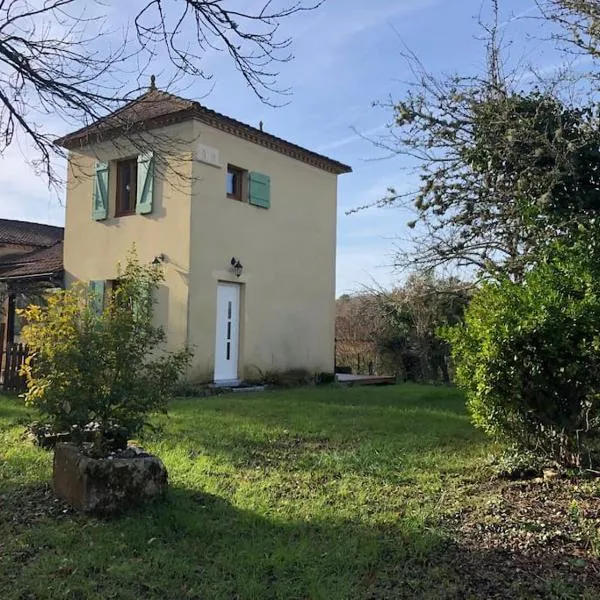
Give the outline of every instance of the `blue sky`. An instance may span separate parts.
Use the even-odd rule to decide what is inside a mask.
[[[390,266],[398,239],[408,235],[408,215],[396,209],[372,209],[347,216],[345,211],[381,198],[389,186],[400,188],[410,186],[410,178],[399,159],[382,159],[382,154],[353,130],[372,137],[384,132],[392,114],[380,108],[372,108],[373,101],[401,96],[410,75],[400,53],[403,43],[415,52],[432,72],[480,72],[484,65],[484,51],[477,22],[482,4],[479,0],[356,0],[328,0],[318,11],[296,16],[281,26],[282,35],[294,37],[294,61],[281,66],[280,85],[294,90],[286,106],[274,108],[262,104],[243,83],[224,55],[207,56],[207,65],[216,75],[210,85],[200,82],[185,86],[181,95],[200,98],[205,105],[249,123],[256,124],[262,120],[267,131],[351,165],[355,172],[341,177],[339,188],[337,293],[342,294],[373,283],[389,286],[400,277]],[[0,217],[63,224],[64,211],[61,198],[47,189],[45,182],[34,175],[23,156],[28,150],[15,144],[0,160]],[[540,25],[529,20],[515,18],[532,10],[533,0],[503,0],[504,33],[515,42],[510,52],[527,58],[544,70],[555,68],[556,60],[551,44],[525,38],[525,30],[535,34]],[[125,26],[123,12],[112,11],[109,24]],[[56,124],[57,134],[64,131],[65,125]],[[161,85],[161,70],[156,68],[158,75],[157,84]]]

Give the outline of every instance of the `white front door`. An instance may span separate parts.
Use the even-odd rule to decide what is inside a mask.
[[[238,380],[239,321],[240,305],[240,286],[235,284],[219,283],[217,293],[217,309],[215,355],[214,382],[234,382]]]

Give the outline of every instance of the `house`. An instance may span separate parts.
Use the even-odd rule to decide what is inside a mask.
[[[0,304],[1,308],[0,329],[0,380],[4,380],[7,350],[14,343],[19,341],[20,321],[15,311],[35,301],[49,289],[63,287],[63,242],[64,232],[63,228],[37,223],[4,219],[0,219]]]
[[[304,369],[310,372],[334,372],[335,284],[337,176],[351,171],[350,167],[263,131],[211,110],[200,104],[156,89],[154,80],[146,93],[100,121],[61,138],[56,142],[69,150],[64,261],[66,282],[89,281],[97,290],[108,290],[116,276],[116,267],[134,243],[141,260],[163,262],[166,282],[158,289],[156,320],[165,328],[171,348],[187,345],[195,353],[188,378],[193,381],[233,382],[274,371]]]

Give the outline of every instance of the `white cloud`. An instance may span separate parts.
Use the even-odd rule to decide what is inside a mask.
[[[50,189],[44,177],[36,174],[33,168],[28,164],[24,155],[32,151],[25,148],[23,155],[18,146],[14,143],[0,157],[0,217],[4,218],[40,222],[58,225],[64,225],[64,216],[63,195],[61,190]]]
[[[306,21],[304,27],[298,27],[293,34],[294,46],[294,55],[302,59],[288,71],[292,76],[293,87],[297,88],[308,82],[314,85],[319,74],[321,81],[328,81],[332,70],[340,61],[347,57],[349,46],[357,42],[357,37],[365,34],[377,27],[384,25],[401,16],[406,17],[410,14],[423,11],[437,5],[442,0],[393,0],[386,2],[378,0],[378,7],[374,8],[372,2],[367,8],[362,0],[353,2],[349,1],[327,3]],[[311,66],[301,68],[300,63]],[[335,80],[340,80],[338,72]],[[393,33],[391,28],[388,33]]]
[[[565,74],[565,82],[570,81],[567,77],[568,73],[577,75],[579,68],[595,61],[591,55],[585,55],[565,60],[558,60],[544,66],[536,67],[530,66],[519,76],[515,78],[515,83],[523,84],[534,83],[541,80],[550,79],[555,76]]]
[[[440,0],[394,0],[386,3],[381,1],[378,8],[374,8],[372,3],[366,7],[364,2],[357,2],[353,7],[351,2],[339,2],[335,4],[325,5],[325,10],[320,11],[316,19],[312,20],[311,25],[300,30],[296,38],[299,43],[307,41],[314,45],[314,39],[319,39],[327,43],[330,47],[348,43],[353,37],[401,15],[405,15],[427,9],[439,3]],[[324,34],[323,38],[318,34]]]
[[[535,4],[528,8],[516,14],[512,15],[504,21],[500,23],[500,28],[504,28],[514,22],[522,19],[535,11],[539,10],[539,6]]]
[[[324,144],[320,146],[315,150],[318,152],[326,152],[350,145],[360,141],[363,142],[370,137],[383,132],[387,127],[387,123],[384,123],[365,131],[359,131],[352,134]]]

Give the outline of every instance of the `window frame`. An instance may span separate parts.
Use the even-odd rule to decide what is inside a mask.
[[[131,216],[136,214],[137,204],[137,177],[138,161],[137,157],[130,157],[115,161],[116,177],[115,211],[115,217]],[[133,207],[126,210],[123,207],[123,197],[122,174],[121,167],[128,162],[133,173],[132,182],[132,190],[129,191],[133,196]]]
[[[227,178],[230,174],[234,174],[234,192],[230,194],[227,190],[228,182],[226,179],[226,194],[227,198],[242,202],[245,200],[244,195],[244,190],[246,186],[247,175],[248,171],[231,164],[227,164]]]

